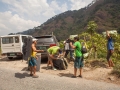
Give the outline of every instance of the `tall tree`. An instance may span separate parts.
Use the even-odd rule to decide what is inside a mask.
[[[97,29],[97,24],[93,21],[89,21],[88,25],[87,26],[87,31],[92,37],[93,33],[95,33],[96,27]]]

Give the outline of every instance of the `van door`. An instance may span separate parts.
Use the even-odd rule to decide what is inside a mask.
[[[21,52],[21,40],[20,36],[15,36],[14,39],[14,46],[15,52]]]
[[[14,52],[15,51],[14,46],[14,41],[13,37],[2,37],[1,40],[1,47],[2,53],[7,53]]]

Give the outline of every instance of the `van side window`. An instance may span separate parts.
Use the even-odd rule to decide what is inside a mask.
[[[2,43],[5,44],[13,43],[13,37],[3,37],[2,39]]]
[[[24,42],[24,39],[28,37],[24,36],[22,36],[22,42]]]
[[[19,43],[19,37],[15,37],[15,43]]]

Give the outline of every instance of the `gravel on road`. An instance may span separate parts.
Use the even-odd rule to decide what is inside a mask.
[[[63,77],[58,76],[49,74],[41,73],[37,73],[39,76],[39,78],[33,78],[29,76],[29,72],[25,71],[22,71],[15,69],[8,68],[2,67],[0,69],[0,90],[120,90],[120,86],[118,85],[113,84],[104,82],[100,82],[96,81],[83,79],[79,78]]]

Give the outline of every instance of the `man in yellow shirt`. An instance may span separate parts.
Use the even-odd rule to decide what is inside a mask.
[[[33,78],[38,78],[38,76],[36,74],[36,68],[37,62],[36,64],[37,57],[36,56],[37,52],[44,52],[44,50],[38,50],[36,49],[37,39],[32,39],[32,43],[31,48],[32,48],[31,57],[29,61],[30,71],[30,76],[33,76]]]

